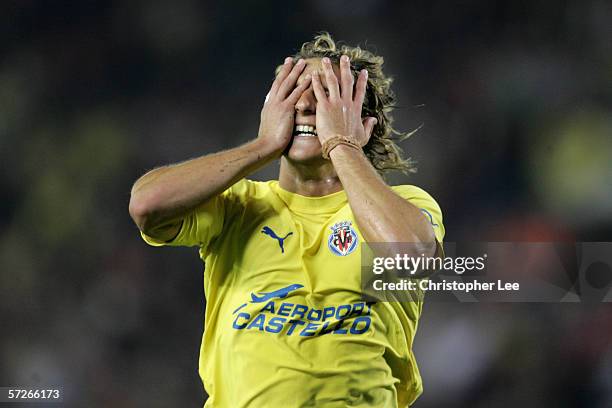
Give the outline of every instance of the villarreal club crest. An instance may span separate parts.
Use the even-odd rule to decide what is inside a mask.
[[[353,252],[357,246],[358,242],[358,237],[355,231],[352,227],[352,223],[349,221],[342,221],[335,224],[331,227],[332,232],[330,234],[328,240],[328,246],[331,252],[338,256],[346,256]]]

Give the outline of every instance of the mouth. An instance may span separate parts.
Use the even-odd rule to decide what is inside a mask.
[[[316,129],[314,126],[306,125],[295,125],[293,133],[293,136],[315,137],[317,137],[317,134]]]

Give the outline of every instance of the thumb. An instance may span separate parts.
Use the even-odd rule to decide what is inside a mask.
[[[370,138],[372,134],[374,127],[378,122],[376,118],[374,117],[367,117],[363,119],[363,124],[367,141],[369,141]]]

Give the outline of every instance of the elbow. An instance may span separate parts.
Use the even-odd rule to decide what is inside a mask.
[[[438,246],[436,237],[433,229],[431,226],[427,226],[419,235],[415,240],[414,244],[415,250],[419,255],[423,255],[427,257],[435,257],[437,252],[437,248]]]
[[[422,238],[420,243],[422,252],[427,256],[432,257],[436,257],[438,250],[438,244],[437,239],[433,227],[429,226],[426,230],[425,236]]]
[[[437,243],[434,237],[434,241],[400,241],[390,242],[386,244],[386,250],[394,256],[398,255],[398,254],[416,258],[419,257],[435,257],[437,250]]]
[[[433,228],[429,226],[415,233],[414,231],[403,231],[397,234],[392,245],[396,253],[404,253],[414,257],[424,256],[427,257],[434,257],[436,256],[438,244]]]
[[[437,242],[435,237],[430,241],[425,241],[415,244],[416,253],[423,256],[428,257],[436,257],[437,251]]]
[[[129,213],[132,219],[141,231],[145,232],[147,226],[150,222],[151,217],[154,212],[154,204],[152,200],[148,199],[137,193],[133,192],[130,198],[129,207]]]

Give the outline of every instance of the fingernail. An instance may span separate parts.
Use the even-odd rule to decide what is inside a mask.
[[[345,62],[349,62],[349,57],[346,55],[344,55],[340,58]]]
[[[293,59],[292,57],[286,57],[285,61],[283,62],[286,64],[290,63]]]
[[[328,57],[324,57],[323,59],[322,57],[322,62],[325,63],[330,63],[330,61]]]
[[[368,77],[368,73],[367,69],[363,69],[361,72],[365,75],[366,79]]]

